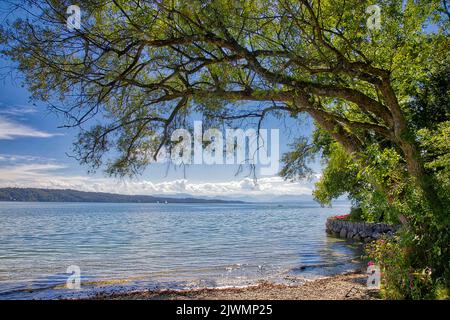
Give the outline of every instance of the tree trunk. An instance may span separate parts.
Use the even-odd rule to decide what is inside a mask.
[[[412,136],[406,120],[398,102],[396,95],[390,83],[389,79],[384,79],[379,87],[379,88],[383,95],[384,99],[390,110],[394,121],[393,126],[395,141],[402,151],[406,162],[409,175],[411,176],[418,187],[422,190],[424,195],[433,211],[438,214],[442,209],[442,204],[438,197],[430,176],[426,174],[421,155],[416,142]]]
[[[432,179],[425,171],[422,159],[419,152],[413,142],[407,142],[403,141],[399,143],[404,154],[405,158],[407,164],[408,172],[413,178],[422,191],[434,213],[439,214],[443,208],[440,200],[437,194],[436,189],[433,183]]]

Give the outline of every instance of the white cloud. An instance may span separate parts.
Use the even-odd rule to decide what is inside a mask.
[[[59,135],[38,130],[3,117],[0,116],[0,140],[10,140],[19,137],[27,137],[44,138],[48,138]]]
[[[51,173],[49,171],[60,169],[64,169],[65,166],[54,164],[30,164],[8,165],[0,167],[0,183],[4,185],[6,183],[17,183],[23,185],[27,183],[35,183],[42,179],[44,181],[51,177]]]
[[[17,105],[5,107],[2,105],[0,105],[0,114],[7,115],[16,116],[20,116],[28,114],[36,113],[38,110],[36,106],[30,105]]]
[[[28,155],[7,154],[0,154],[0,162],[11,163],[15,164],[23,162],[46,163],[51,162],[49,161],[54,161],[54,159],[44,157]]]

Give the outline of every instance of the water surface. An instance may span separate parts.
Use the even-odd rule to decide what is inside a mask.
[[[301,278],[310,278],[339,273],[354,269],[359,265],[355,259],[360,255],[357,247],[348,242],[327,236],[324,229],[326,218],[331,215],[348,213],[349,206],[345,204],[323,209],[314,203],[289,204],[145,204],[53,203],[26,203],[0,202],[0,299],[21,298],[58,298],[109,290],[126,290],[146,288],[176,288],[239,286],[253,284],[263,280],[278,282],[294,282]],[[80,266],[82,279],[82,291],[65,290],[66,270],[69,265]]]

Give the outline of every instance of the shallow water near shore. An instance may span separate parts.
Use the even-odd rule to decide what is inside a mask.
[[[26,203],[0,202],[0,299],[44,299],[86,297],[97,293],[152,289],[185,289],[209,287],[249,286],[265,281],[288,284],[298,284],[304,280],[347,272],[359,268],[360,247],[347,241],[326,236],[325,221],[328,216],[348,213],[349,204],[336,205],[331,208],[322,208],[313,202],[289,204],[260,203],[255,204],[136,204],[64,203]],[[81,290],[68,290],[65,285],[68,275],[65,270],[73,264],[81,268]]]

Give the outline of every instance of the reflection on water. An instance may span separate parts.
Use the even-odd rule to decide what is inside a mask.
[[[262,280],[282,282],[293,277],[311,278],[352,270],[357,267],[358,247],[342,240],[327,237],[324,230],[326,216],[347,213],[349,208],[345,205],[322,209],[314,203],[290,204],[231,204],[209,205],[197,204],[99,204],[79,203],[0,203],[0,299],[63,297],[74,293],[64,288],[67,277],[66,270],[69,265],[79,265],[82,273],[82,293],[90,293],[100,290],[125,290],[145,288],[178,288],[232,286],[250,285]]]

